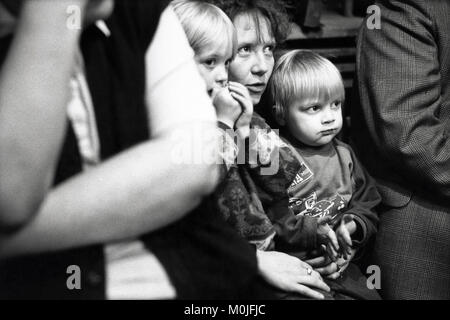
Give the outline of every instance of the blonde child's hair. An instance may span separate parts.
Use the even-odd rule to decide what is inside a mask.
[[[203,1],[187,0],[173,0],[171,5],[180,20],[185,32],[190,45],[196,54],[200,53],[203,48],[209,45],[217,42],[218,37],[226,37],[228,42],[232,45],[233,58],[237,50],[237,37],[235,28],[232,22],[226,14],[215,5]]]
[[[294,101],[300,99],[311,100],[309,99],[324,100],[328,100],[334,98],[344,101],[345,97],[345,91],[341,74],[334,64],[327,59],[309,50],[293,50],[283,55],[276,63],[270,82],[270,89],[274,103],[273,112],[275,117],[280,124],[281,120],[285,120],[288,106]]]

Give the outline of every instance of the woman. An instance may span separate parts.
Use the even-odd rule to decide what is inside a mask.
[[[237,31],[238,47],[237,55],[230,65],[229,74],[229,80],[239,82],[247,88],[257,111],[262,96],[265,91],[274,66],[274,50],[277,44],[281,43],[286,37],[288,28],[286,24],[288,20],[284,17],[282,4],[277,1],[253,0],[244,1],[226,0],[217,0],[212,2],[225,11],[233,22]],[[286,273],[295,274],[310,274],[307,270],[310,265],[323,276],[332,280],[339,280],[335,282],[326,282],[335,290],[331,294],[336,295],[336,291],[341,291],[343,282],[346,289],[350,287],[352,291],[348,294],[354,298],[378,299],[377,293],[368,292],[366,287],[365,278],[356,267],[350,263],[351,259],[340,265],[332,261],[323,253],[317,253],[317,257],[305,261],[304,265],[305,271],[296,269],[289,270],[289,265],[284,266],[283,271],[279,273],[277,281],[268,281],[273,285],[286,291],[304,294],[298,290],[292,290],[293,278],[283,277]],[[287,210],[286,199],[281,199],[281,190],[269,190],[265,187],[266,192],[261,200],[268,216],[276,214],[276,210]],[[265,176],[249,170],[249,174],[244,174],[244,183],[251,193],[253,183],[266,186],[278,185],[279,172],[274,175]],[[271,129],[256,112],[252,121],[253,128]],[[354,283],[349,279],[340,279],[340,274],[350,266],[351,273],[357,275],[358,282]],[[280,197],[276,204],[268,207],[264,202],[268,199],[268,194],[273,196],[278,193]],[[290,168],[281,168],[285,173],[286,177],[281,177],[291,182],[293,178],[289,180]],[[270,254],[282,254],[278,252],[258,251],[258,257]],[[289,157],[289,154],[283,155],[283,148],[279,147],[280,157]],[[285,260],[297,260],[289,255]],[[260,263],[260,269],[264,271],[264,264]],[[322,298],[322,294],[309,297]],[[329,294],[323,292],[329,298],[333,297]],[[296,220],[293,218],[293,229]],[[280,160],[280,166],[285,165]],[[323,287],[314,286],[323,290]],[[247,228],[246,233],[250,233]],[[302,284],[311,285],[304,282]]]

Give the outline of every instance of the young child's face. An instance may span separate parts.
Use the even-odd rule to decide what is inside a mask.
[[[215,88],[221,88],[227,85],[228,79],[228,73],[229,65],[232,59],[233,54],[232,51],[232,45],[227,41],[215,41],[206,46],[195,55],[195,59],[200,72],[206,83],[208,92],[210,96]]]
[[[335,136],[339,133],[342,127],[342,120],[341,101],[338,99],[331,99],[327,101],[314,99],[298,99],[289,105],[286,116],[286,125],[290,133],[301,142],[309,146],[322,146],[332,141]]]

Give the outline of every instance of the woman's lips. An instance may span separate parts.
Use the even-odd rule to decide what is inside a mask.
[[[264,83],[258,83],[254,84],[246,85],[247,88],[250,92],[251,93],[259,94],[264,92],[266,88],[266,84]]]

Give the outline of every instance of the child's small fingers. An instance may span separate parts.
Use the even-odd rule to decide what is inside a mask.
[[[327,252],[332,261],[335,262],[338,260],[338,254],[331,245],[328,245],[327,248]]]
[[[343,246],[341,246],[342,250],[341,248],[340,254],[340,258],[346,259],[346,248]]]
[[[320,217],[318,220],[318,224],[325,224],[330,222],[331,221],[331,217],[327,215],[326,216]]]
[[[252,109],[253,104],[252,106],[251,100],[250,98],[245,96],[238,92],[234,91],[229,91],[231,95],[237,98],[238,97],[240,98],[244,106],[248,109]]]
[[[244,102],[243,97],[238,94],[234,93],[235,92],[230,92],[231,96],[236,100],[238,101],[240,105],[242,110],[245,112],[245,100]]]
[[[236,92],[240,94],[244,97],[248,99],[250,99],[250,95],[248,90],[246,87],[239,83],[234,82],[230,82],[229,85],[229,90]]]
[[[337,237],[334,231],[332,230],[330,230],[327,235],[334,249],[337,251],[340,249]]]
[[[229,81],[228,84],[228,86],[230,89],[242,91],[244,90],[248,90],[245,86],[240,83],[232,81]]]
[[[337,238],[339,239],[340,247],[341,248],[340,252],[343,256],[343,258],[345,258],[345,254],[347,250],[347,246],[345,242],[343,242],[341,238]]]
[[[346,229],[344,233],[342,235],[344,240],[346,244],[350,247],[352,246],[352,240],[350,235],[347,229]]]
[[[242,113],[243,114],[245,114],[249,120],[253,114],[253,108],[251,104],[250,105],[248,104],[246,99],[241,96],[231,93],[232,97],[239,103]]]
[[[352,255],[352,246],[348,245],[345,247],[346,259],[346,260],[350,259],[350,258]]]
[[[229,92],[234,92],[239,94],[243,96],[245,96],[246,92],[247,89],[243,86],[237,86],[237,85],[233,83],[229,83],[228,88],[231,91]]]
[[[245,101],[245,97],[240,94],[239,93],[230,91],[230,94],[237,99],[238,98],[240,98],[241,101]]]
[[[345,225],[340,227],[339,228],[336,232],[339,239],[341,239],[341,241],[346,243],[348,246],[352,246],[352,243],[351,236],[346,226]]]
[[[345,224],[349,223],[353,221],[354,221],[354,216],[351,214],[345,214],[342,220],[343,220]]]

